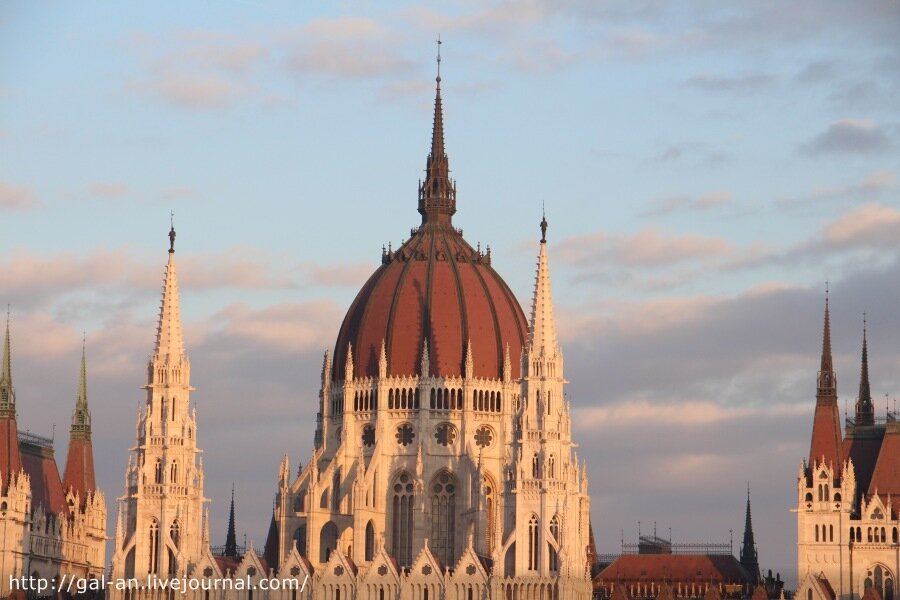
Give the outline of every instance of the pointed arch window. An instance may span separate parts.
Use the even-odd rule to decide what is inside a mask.
[[[320,562],[323,563],[327,562],[332,552],[337,548],[338,534],[337,527],[333,521],[328,521],[323,527],[320,533]]]
[[[550,523],[550,532],[553,543],[548,542],[549,567],[551,571],[555,572],[559,570],[559,561],[557,549],[555,548],[560,546],[560,520],[558,515],[554,515]],[[552,544],[555,543],[556,547]]]
[[[170,467],[170,483],[174,484],[177,483],[178,477],[178,468],[177,461],[173,461]]]
[[[436,557],[446,565],[452,565],[454,561],[455,523],[455,498],[457,485],[455,478],[449,472],[442,472],[432,481],[431,514],[431,535],[430,542],[431,548]]]
[[[170,538],[173,544],[176,548],[180,548],[180,524],[176,519],[172,524],[170,528]]]
[[[540,466],[538,454],[535,452],[533,456],[532,465],[532,477],[536,479],[540,477]]]
[[[539,539],[538,520],[536,515],[532,514],[528,523],[528,570],[533,571],[537,571],[539,567],[538,557],[539,553]]]
[[[373,522],[371,520],[366,524],[365,535],[365,561],[372,561],[374,557],[375,535]]]
[[[555,464],[556,460],[555,455],[551,454],[548,460],[548,477],[552,479],[556,477]]]
[[[391,543],[392,555],[402,567],[410,567],[412,560],[413,510],[414,494],[414,485],[411,477],[405,472],[401,472],[396,478],[393,486],[391,508]]]
[[[163,479],[163,475],[162,460],[158,457],[155,462],[155,483],[160,484],[164,483]]]
[[[486,516],[485,523],[485,532],[486,550],[489,555],[493,553],[495,542],[496,512],[497,496],[496,486],[486,475],[482,485],[482,491],[485,501]]]
[[[154,518],[150,523],[148,540],[149,552],[149,565],[148,572],[152,574],[157,574],[158,570],[159,548],[159,522]]]

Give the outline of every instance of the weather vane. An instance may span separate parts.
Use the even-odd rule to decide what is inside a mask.
[[[441,60],[441,46],[442,42],[440,38],[440,33],[436,41],[437,43],[437,59],[436,57],[437,64],[437,81],[440,82],[441,80],[440,72]]]

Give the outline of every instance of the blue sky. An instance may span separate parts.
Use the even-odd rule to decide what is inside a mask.
[[[457,223],[471,243],[491,244],[495,266],[525,304],[529,301],[542,202],[547,206],[555,294],[583,455],[589,460],[598,545],[615,551],[622,528],[633,537],[637,520],[656,521],[681,541],[721,540],[742,527],[744,486],[752,485],[762,564],[789,573],[795,570],[792,506],[797,465],[808,449],[824,280],[831,280],[840,394],[852,404],[857,383],[860,313],[869,310],[873,387],[881,398],[898,390],[900,267],[900,107],[900,9],[895,2],[605,2],[532,0],[523,2],[372,3],[214,2],[144,4],[6,2],[0,5],[0,298],[11,303],[21,428],[45,432],[56,422],[60,454],[76,381],[81,330],[87,330],[98,467],[109,500],[119,494],[146,355],[152,347],[170,209],[176,213],[182,297],[216,530],[224,533],[229,483],[237,481],[239,528],[262,544],[278,460],[284,451],[305,462],[309,453],[321,352],[333,344],[344,310],[379,259],[382,244],[400,242],[419,221],[414,206],[430,138],[436,37],[440,32],[447,147],[458,190]]]

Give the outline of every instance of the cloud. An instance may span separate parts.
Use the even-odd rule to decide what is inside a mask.
[[[0,181],[0,210],[13,211],[26,211],[42,206],[33,188],[21,186],[15,186]]]
[[[703,91],[736,93],[740,94],[755,93],[767,88],[775,81],[774,76],[766,74],[758,74],[733,77],[702,74],[694,76],[683,82],[686,87]]]
[[[837,62],[831,60],[816,60],[808,64],[795,75],[795,82],[802,84],[816,84],[832,80],[837,76],[839,71]]]
[[[90,195],[106,199],[117,199],[122,197],[129,193],[129,188],[126,184],[111,182],[98,182],[89,183],[87,190]]]
[[[197,75],[187,75],[171,73],[166,73],[150,83],[154,91],[171,104],[176,106],[195,109],[202,108],[221,108],[230,106],[241,93],[241,87],[215,74]]]
[[[707,193],[696,198],[692,198],[685,196],[673,196],[662,200],[656,203],[656,207],[641,213],[644,216],[660,216],[682,211],[703,211],[732,204],[734,201],[733,195],[727,191],[721,190]]]
[[[312,266],[310,268],[310,281],[316,284],[328,286],[352,286],[359,287],[366,281],[373,271],[371,264],[367,263],[360,263],[356,264],[334,265],[325,268]]]
[[[879,170],[871,173],[860,181],[838,186],[826,186],[817,188],[806,194],[792,197],[783,197],[776,200],[776,205],[784,207],[791,207],[826,202],[846,198],[851,199],[872,198],[895,188],[897,184],[896,175],[889,171]]]
[[[883,152],[890,148],[892,144],[885,129],[871,121],[844,119],[831,124],[825,131],[817,135],[799,147],[802,152],[809,155],[844,154],[871,155]]]
[[[413,70],[414,64],[397,53],[393,33],[381,23],[373,19],[361,17],[318,18],[280,37],[288,50],[286,65],[289,72],[296,75],[314,74],[343,79],[377,78],[408,73]]]
[[[888,248],[900,248],[900,210],[887,206],[875,204],[867,204],[857,208],[838,218],[824,227],[823,232],[823,242],[834,249],[858,248],[863,247],[875,250],[884,250]]]
[[[732,246],[722,238],[712,238],[691,234],[679,236],[670,236],[657,228],[648,228],[631,235],[621,235],[602,232],[581,236],[567,238],[561,241],[557,251],[560,259],[570,264],[581,265],[609,263],[632,267],[657,267],[697,260],[704,261],[730,254],[733,250]]]

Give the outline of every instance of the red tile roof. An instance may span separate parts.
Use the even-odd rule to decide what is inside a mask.
[[[708,583],[750,583],[750,578],[735,557],[728,555],[666,554],[632,554],[620,556],[598,574],[596,580],[611,582],[630,583],[648,583],[652,582],[672,584],[697,582]]]
[[[86,500],[88,493],[96,490],[92,445],[89,439],[70,439],[63,481],[63,489],[66,493],[71,488],[79,494],[82,502]]]
[[[20,472],[22,468],[22,463],[19,450],[17,429],[15,419],[9,419],[5,418],[0,420],[0,493],[5,493],[6,487],[10,480],[11,474]]]
[[[419,375],[424,339],[428,340],[431,375],[447,376],[463,375],[467,342],[472,341],[475,377],[501,378],[503,369],[505,347],[509,346],[513,379],[519,377],[521,349],[527,340],[527,322],[521,307],[507,285],[490,265],[489,260],[469,245],[458,231],[449,227],[427,222],[401,248],[393,252],[362,287],[344,319],[335,347],[332,376],[336,381],[344,378],[348,343],[352,345],[355,377],[377,376],[382,339],[386,347],[388,373],[392,375]]]
[[[900,496],[900,423],[889,423],[878,455],[871,481],[868,487],[868,494],[873,494],[877,493],[882,496],[886,503],[887,495]]]
[[[836,398],[825,397],[817,400],[815,412],[809,459],[809,464],[814,465],[824,460],[826,464],[831,465],[836,479],[839,475],[843,463],[842,440],[837,402]]]
[[[19,444],[24,469],[29,474],[32,494],[32,506],[35,510],[40,504],[46,513],[55,514],[66,510],[65,496],[52,448],[35,445],[24,441]]]

